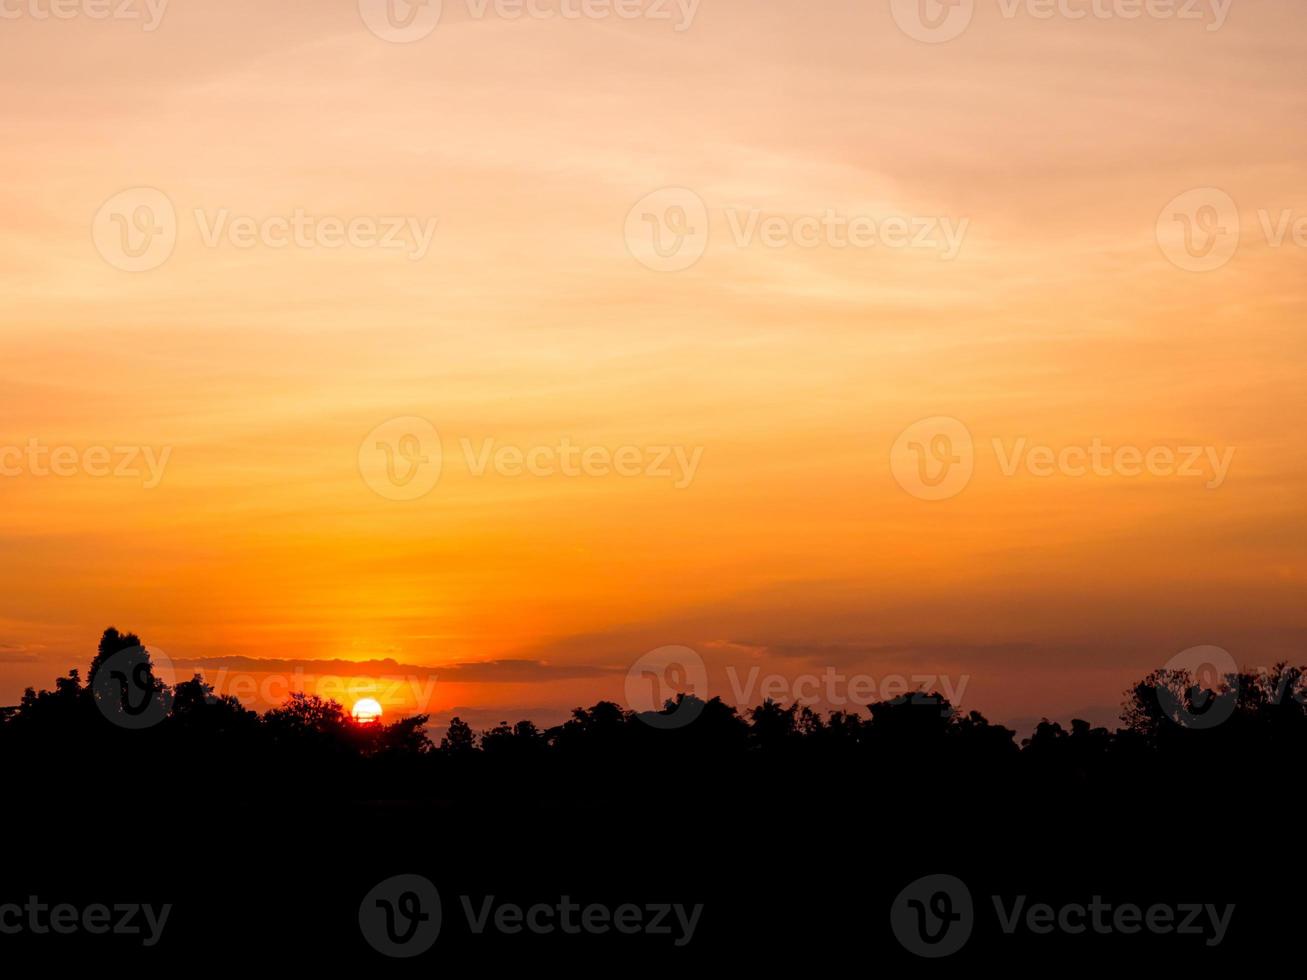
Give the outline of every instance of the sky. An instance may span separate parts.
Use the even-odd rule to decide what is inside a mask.
[[[1307,657],[1303,430],[1307,242],[1306,9],[1276,0],[1141,3],[894,0],[537,1],[519,18],[510,0],[392,8],[367,0],[132,0],[105,20],[95,0],[71,0],[57,19],[48,0],[3,0],[0,28],[0,705],[88,661],[105,626],[134,630],[185,676],[194,668],[258,708],[301,686],[343,698],[380,693],[387,712],[551,722],[602,697],[629,704],[648,652],[683,646],[702,693],[756,704],[765,681],[778,699],[852,710],[899,679],[948,684],[960,707],[1018,727],[1046,717],[1113,723],[1126,686],[1190,648],[1212,645],[1249,669]]]

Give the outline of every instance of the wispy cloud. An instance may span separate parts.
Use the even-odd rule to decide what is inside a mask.
[[[18,664],[35,663],[39,658],[26,647],[18,644],[0,644],[0,663],[9,664]]]
[[[432,678],[455,683],[526,683],[599,678],[621,672],[621,668],[550,663],[545,661],[513,659],[459,663],[439,666],[404,664],[392,659],[353,661],[338,659],[269,659],[238,656],[228,657],[189,658],[172,661],[180,669],[217,670],[250,673],[293,673],[311,676]]]

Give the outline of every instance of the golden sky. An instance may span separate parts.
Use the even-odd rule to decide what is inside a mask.
[[[1016,0],[977,0],[965,31],[939,44],[910,37],[899,0],[707,0],[626,18],[501,16],[493,3],[448,0],[428,36],[395,44],[369,30],[356,0],[171,0],[156,23],[90,17],[42,18],[50,0],[5,0],[0,27],[0,444],[0,642],[0,705],[86,661],[105,625],[135,630],[173,659],[388,660],[444,676],[421,706],[437,715],[548,719],[602,696],[621,700],[627,668],[648,649],[682,643],[704,657],[713,694],[731,695],[725,671],[967,677],[962,706],[1014,724],[1044,715],[1111,720],[1127,683],[1191,646],[1215,644],[1249,667],[1304,657],[1304,433],[1307,9],[1281,0],[1194,3],[1201,17],[1039,16]],[[376,490],[378,426],[411,416],[429,421],[442,449],[438,482],[418,500]],[[960,421],[974,443],[971,479],[944,500],[921,499],[890,455],[928,453],[938,418]],[[1098,446],[1201,455],[1196,469],[1032,472],[1013,452]],[[168,200],[176,244],[156,267],[132,273],[113,235],[135,235],[142,187]],[[703,254],[681,271],[664,271],[638,234],[648,214],[681,228],[671,205],[700,201],[686,216]],[[633,472],[515,472],[512,454],[567,445]],[[404,221],[397,248],[327,244],[331,224]],[[26,446],[74,448],[71,476],[34,471]],[[1218,227],[1220,246],[1176,251],[1186,209],[1200,235]],[[884,237],[866,248],[838,237],[859,222]],[[322,235],[283,244],[297,214]],[[251,218],[265,229],[245,243],[231,222]],[[916,244],[894,240],[894,218],[905,218]],[[836,231],[796,241],[823,216]],[[134,446],[137,475],[112,473]],[[793,235],[772,248],[760,222]]]

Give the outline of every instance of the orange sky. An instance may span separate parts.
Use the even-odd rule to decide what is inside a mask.
[[[1249,667],[1304,657],[1304,243],[1292,232],[1307,214],[1303,5],[1275,0],[1235,0],[1224,21],[1038,18],[1004,0],[978,0],[970,28],[948,43],[919,43],[897,27],[889,2],[702,0],[686,30],[656,19],[505,19],[450,0],[430,36],[402,45],[374,37],[351,0],[172,0],[153,32],[136,22],[38,19],[16,0],[0,23],[0,447],[147,447],[164,465],[158,477],[15,474],[0,479],[0,704],[88,659],[105,625],[135,630],[174,659],[393,660],[405,670],[523,659],[530,667],[446,670],[424,705],[438,716],[555,718],[572,705],[622,695],[627,666],[655,646],[688,644],[708,662],[711,693],[731,694],[726,672],[936,674],[969,678],[961,706],[1019,724],[1042,714],[1112,719],[1126,683],[1191,645],[1217,644]],[[753,210],[764,216],[944,219],[967,232],[955,257],[933,248],[771,247],[732,234]],[[428,251],[205,243],[215,216],[288,217],[435,219]],[[1205,447],[1235,454],[1219,487],[1200,476],[1004,472],[1003,459],[1022,438],[1029,447]],[[665,446],[700,455],[692,477],[475,473],[462,442],[472,446],[634,448],[644,466]],[[682,272],[655,272],[638,262],[623,233],[632,206],[659,188],[690,188],[706,205],[709,233],[703,257]],[[389,500],[360,475],[360,446],[379,425],[406,415],[430,420],[444,449],[439,482],[419,500]],[[909,425],[935,416],[961,420],[975,441],[973,478],[946,500],[920,500],[896,481],[890,449]],[[120,191],[162,190],[177,211],[175,250],[157,269],[126,273],[97,251],[96,213]],[[1159,246],[1158,217],[1191,188],[1220,188],[1237,207],[1238,253],[1210,272],[1184,270]],[[1291,229],[1276,247],[1262,213]]]

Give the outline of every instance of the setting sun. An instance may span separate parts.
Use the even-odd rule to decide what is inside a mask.
[[[379,721],[382,714],[382,709],[378,701],[372,698],[363,698],[356,702],[353,707],[351,713],[355,721],[361,724],[368,724]]]

